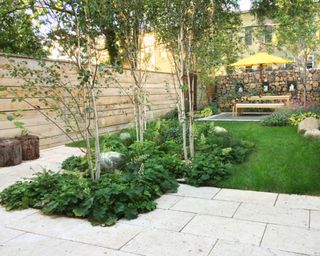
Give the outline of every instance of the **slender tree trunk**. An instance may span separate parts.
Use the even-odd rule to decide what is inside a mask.
[[[93,88],[91,91],[92,103],[94,111],[94,116],[95,116],[94,120],[95,130],[95,145],[96,163],[96,167],[95,180],[98,180],[100,177],[101,171],[101,167],[100,150],[99,133],[98,114],[97,108],[96,105],[96,98],[95,93]]]
[[[194,146],[194,140],[193,121],[193,102],[194,104],[193,92],[194,88],[193,83],[193,79],[191,80],[192,63],[191,62],[191,35],[189,35],[188,38],[188,44],[186,56],[187,56],[187,65],[186,70],[188,87],[189,102],[188,100],[189,106],[189,147],[190,157],[193,158],[195,153]]]
[[[187,128],[186,124],[185,103],[185,99],[183,90],[184,72],[185,67],[184,66],[184,51],[183,38],[184,36],[183,27],[181,26],[179,35],[178,36],[179,59],[179,67],[178,69],[180,73],[179,76],[179,80],[180,84],[179,87],[180,107],[179,120],[182,128],[183,146],[184,159],[186,160],[188,159],[187,142]]]

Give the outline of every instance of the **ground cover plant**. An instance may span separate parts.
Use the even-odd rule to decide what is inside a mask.
[[[309,117],[320,118],[320,113],[319,108],[316,104],[310,108],[306,109],[307,108],[287,109],[281,109],[276,111],[264,118],[261,122],[262,125],[267,126],[286,126],[291,125],[295,126],[299,125],[300,122]]]
[[[175,192],[178,186],[177,179],[182,179],[186,183],[197,186],[208,185],[215,185],[229,176],[235,164],[245,161],[254,146],[251,142],[236,139],[223,129],[215,126],[213,122],[198,122],[194,128],[196,152],[194,158],[187,161],[183,160],[182,138],[181,127],[178,120],[170,119],[150,122],[145,132],[145,141],[135,141],[134,130],[128,129],[118,133],[101,136],[99,140],[103,152],[115,152],[123,155],[123,164],[115,169],[102,169],[102,174],[100,180],[91,180],[87,157],[72,156],[66,159],[62,164],[63,169],[60,173],[48,172],[39,173],[29,181],[18,182],[0,193],[0,203],[8,209],[40,208],[44,213],[62,215],[73,217],[88,218],[93,224],[112,225],[120,218],[134,219],[140,213],[152,210],[156,207],[154,199],[168,192]],[[85,146],[86,142],[81,141],[70,145],[79,147]],[[96,142],[91,141],[92,148]]]
[[[243,139],[251,139],[255,144],[255,149],[246,162],[234,166],[232,173],[229,179],[221,182],[218,185],[223,187],[241,189],[287,193],[303,194],[320,195],[320,183],[318,182],[320,178],[320,164],[319,160],[320,150],[320,141],[314,140],[307,140],[301,135],[297,133],[297,127],[293,126],[279,127],[267,127],[255,122],[218,122],[217,124],[227,129],[232,133]]]

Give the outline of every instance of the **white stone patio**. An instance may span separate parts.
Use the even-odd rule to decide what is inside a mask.
[[[32,209],[21,211],[8,212],[0,207],[0,256],[7,256],[103,256],[138,256],[279,256],[320,255],[320,197],[290,195],[205,187],[197,188],[185,185],[180,185],[178,193],[165,195],[158,199],[158,209],[149,213],[140,215],[136,220],[121,220],[115,225],[111,227],[93,227],[88,221],[84,220],[61,217],[51,217],[43,215],[37,210]],[[42,151],[41,158],[35,161],[27,162],[15,167],[7,168],[0,168],[0,190],[11,184],[22,177],[30,177],[34,172],[41,171],[41,167],[55,169],[59,168],[59,163],[67,157],[74,154],[79,154],[79,150],[72,148],[58,147],[48,150]]]

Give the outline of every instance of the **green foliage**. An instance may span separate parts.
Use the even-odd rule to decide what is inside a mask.
[[[289,113],[275,112],[269,115],[261,121],[261,124],[265,126],[286,126],[290,125],[289,117]]]
[[[73,156],[69,157],[62,162],[62,169],[69,171],[73,171],[86,172],[88,168],[88,162],[86,158],[87,157],[76,156]]]
[[[179,109],[175,108],[171,110],[162,116],[161,119],[166,119],[164,120],[173,119],[177,119],[178,117],[178,110]]]
[[[31,9],[29,5],[27,5],[25,1],[5,0],[1,1],[0,18],[0,51],[6,53],[21,54],[29,56],[38,57],[44,57],[48,55],[48,52],[44,50],[42,44],[43,38],[40,36],[38,23],[35,20],[35,13],[30,13]]]
[[[199,111],[195,112],[195,115],[198,115],[203,118],[206,117],[213,115],[213,111],[212,111],[211,107],[205,107],[205,108]]]
[[[299,113],[292,113],[294,114],[290,115],[289,120],[292,125],[297,126],[300,122],[309,117],[320,118],[316,113],[310,112],[299,112],[301,113],[297,112]]]
[[[215,185],[219,182],[227,178],[229,174],[233,164],[241,163],[245,161],[248,156],[252,151],[254,144],[250,142],[238,140],[228,133],[215,134],[214,129],[214,123],[203,123],[196,126],[195,134],[196,138],[195,137],[197,152],[189,168],[185,173],[186,181],[189,184],[197,186],[206,185]]]
[[[31,181],[23,182],[19,182],[9,187],[0,193],[0,203],[5,206],[7,210],[22,209],[29,207],[38,208],[47,214],[53,214],[64,215],[74,217],[88,218],[93,224],[108,225],[113,225],[118,219],[123,217],[129,219],[136,218],[139,213],[146,212],[154,209],[157,206],[153,200],[164,193],[171,192],[175,192],[177,188],[177,183],[161,165],[155,166],[146,166],[143,173],[136,172],[123,174],[119,172],[114,174],[105,174],[97,181],[95,181],[72,174],[66,174],[47,172],[37,174]]]
[[[188,184],[196,186],[214,186],[220,181],[228,177],[230,173],[229,168],[230,170],[230,165],[225,163],[217,156],[210,154],[196,153],[196,154],[192,162],[191,167],[187,174],[186,180]]]
[[[121,140],[119,136],[119,134],[113,134],[111,135],[105,135],[101,137],[100,138],[100,142],[101,152],[105,152],[112,151],[119,152],[124,154],[127,153],[127,146]],[[127,145],[129,145],[128,143]]]

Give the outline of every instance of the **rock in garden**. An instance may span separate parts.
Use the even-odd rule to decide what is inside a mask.
[[[225,133],[227,133],[227,130],[224,128],[219,126],[215,126],[214,128],[214,132],[218,134]]]
[[[313,129],[311,130],[307,130],[304,135],[304,137],[309,138],[313,138],[320,139],[320,130],[318,129]]]
[[[298,128],[298,132],[303,133],[307,131],[308,130],[318,130],[319,128],[319,120],[313,117],[308,117],[299,123]]]
[[[120,169],[124,162],[124,155],[118,152],[115,152],[111,151],[109,152],[102,153],[100,154],[101,160],[101,166],[102,170],[111,171],[115,169]]]
[[[130,133],[124,132],[120,134],[119,137],[123,144],[127,145],[126,146],[130,145],[132,141],[132,137]]]

